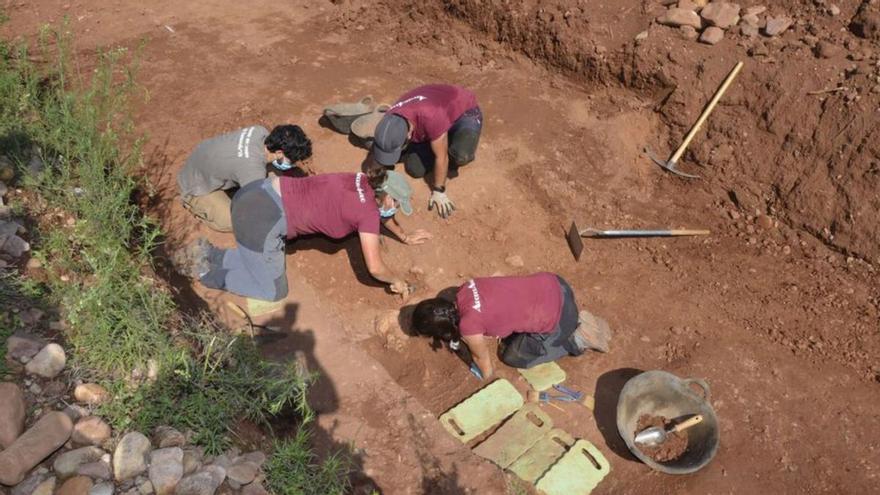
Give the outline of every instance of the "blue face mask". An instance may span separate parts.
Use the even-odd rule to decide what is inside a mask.
[[[397,211],[397,207],[393,207],[391,208],[386,210],[382,208],[379,208],[379,211],[381,218],[389,218],[393,217],[396,213]]]
[[[292,163],[284,161],[283,159],[279,160],[280,159],[275,159],[272,163],[273,167],[274,167],[278,170],[282,171],[286,171],[291,169],[294,167]]]

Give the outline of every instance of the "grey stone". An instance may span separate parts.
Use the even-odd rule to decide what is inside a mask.
[[[682,38],[689,40],[694,40],[698,38],[699,32],[692,26],[682,26],[679,28]]]
[[[99,483],[93,486],[89,491],[89,495],[114,495],[114,484],[107,482],[103,483]]]
[[[66,355],[62,347],[55,343],[49,343],[26,365],[25,369],[28,373],[37,375],[51,379],[56,377],[64,368],[66,364]]]
[[[229,467],[226,474],[229,479],[243,485],[247,484],[252,482],[258,473],[260,468],[257,464],[247,461],[243,461],[234,464]]]
[[[832,16],[838,16],[841,12],[840,8],[836,5],[835,4],[831,4],[828,8],[828,13]]]
[[[254,451],[243,455],[236,459],[236,461],[244,461],[251,462],[255,464],[260,467],[264,464],[267,459],[267,457],[265,453],[261,451]]]
[[[99,461],[105,452],[99,448],[92,446],[88,446],[66,452],[58,456],[53,463],[53,468],[56,474],[63,479],[75,475],[77,470],[81,465],[94,462]]]
[[[175,488],[182,478],[184,474],[184,468],[183,464],[184,454],[183,450],[179,447],[171,447],[154,450],[151,455],[149,474],[149,478],[157,495],[167,495],[173,493]]]
[[[69,418],[61,412],[50,412],[43,416],[17,439],[12,445],[0,453],[0,483],[10,486],[15,485],[22,481],[27,473],[60,447],[69,439],[73,425]]]
[[[219,466],[213,465],[204,468],[196,473],[183,478],[174,491],[175,495],[213,495],[217,489],[223,482],[226,476],[225,469]]]
[[[739,21],[740,5],[721,1],[716,1],[708,4],[701,10],[700,15],[709,25],[718,27],[724,29],[734,25]]]
[[[243,487],[242,490],[241,495],[269,495],[269,492],[263,487],[262,483],[258,482],[254,482]]]
[[[759,28],[748,24],[740,24],[740,31],[743,36],[752,37],[759,35]]]
[[[85,464],[78,467],[76,473],[78,475],[87,476],[91,478],[103,480],[111,480],[113,476],[110,464],[102,459],[98,461]]]
[[[20,483],[12,488],[11,495],[31,495],[35,490],[39,484],[46,480],[48,476],[46,472],[40,472],[36,471],[30,475],[30,476]]]
[[[148,480],[138,485],[138,492],[142,495],[151,495],[154,493],[154,489],[153,485],[151,481]]]
[[[667,10],[664,14],[657,18],[657,22],[664,25],[677,27],[680,26],[691,26],[697,29],[701,28],[701,20],[699,15],[692,10],[678,8],[674,7]]]
[[[756,14],[747,14],[741,17],[741,24],[746,24],[756,28],[760,28],[760,20]]]
[[[52,495],[55,490],[55,488],[57,481],[56,477],[53,476],[45,480],[39,484],[31,494],[32,495]]]
[[[24,333],[15,333],[7,339],[7,357],[14,360],[19,360],[22,358],[32,359],[45,345],[38,337]]]
[[[154,435],[154,442],[158,448],[179,447],[183,447],[186,443],[186,439],[184,435],[174,428],[167,426],[160,426],[156,428]]]
[[[792,18],[782,16],[776,17],[768,18],[767,23],[764,29],[764,34],[771,37],[779,35],[785,32],[792,24]]]
[[[101,445],[109,438],[112,432],[110,426],[100,418],[96,416],[89,416],[79,420],[74,427],[71,439],[75,444],[84,445]]]
[[[710,26],[704,30],[699,39],[700,42],[711,45],[714,45],[721,41],[724,37],[724,32],[720,27]]]
[[[8,382],[2,382],[0,385],[0,450],[4,449],[12,445],[17,438],[21,435],[24,430],[26,415],[26,405],[24,395],[20,387],[14,383]]]
[[[183,464],[184,474],[190,474],[196,471],[202,466],[203,456],[202,452],[200,448],[193,448],[184,450],[183,457]]]
[[[758,15],[766,11],[767,10],[766,6],[754,6],[750,7],[747,7],[745,11],[747,15]]]
[[[116,481],[123,481],[133,478],[146,471],[146,455],[149,451],[151,447],[149,439],[139,432],[131,432],[123,436],[116,448],[113,458],[114,473]]]

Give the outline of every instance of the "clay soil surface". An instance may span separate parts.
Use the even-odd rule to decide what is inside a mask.
[[[86,68],[95,48],[143,45],[139,78],[149,97],[135,109],[139,130],[148,135],[143,175],[155,186],[148,207],[169,231],[169,251],[201,235],[228,246],[233,238],[210,233],[181,208],[174,179],[189,152],[203,139],[247,124],[300,123],[315,143],[312,166],[319,172],[356,171],[365,152],[317,122],[324,105],[371,95],[387,103],[417,84],[444,80],[474,89],[486,118],[477,160],[448,185],[459,211],[447,222],[426,211],[427,187],[413,180],[416,211],[403,225],[430,229],[435,238],[425,246],[407,247],[387,238],[385,258],[419,284],[421,298],[476,276],[555,271],[571,282],[581,306],[608,320],[615,332],[611,352],[561,360],[570,387],[596,395],[595,413],[574,403],[546,409],[556,425],[599,446],[613,468],[594,493],[873,493],[880,482],[880,286],[878,282],[878,93],[872,93],[878,52],[877,43],[857,38],[846,28],[859,2],[839,1],[841,14],[833,18],[811,2],[767,2],[773,12],[795,17],[794,28],[773,40],[751,40],[733,34],[713,48],[680,38],[676,30],[651,23],[662,10],[661,2],[489,1],[413,2],[203,1],[14,0],[6,3],[5,36],[34,41],[39,26],[68,19]],[[315,238],[294,241],[287,258],[291,292],[283,311],[264,319],[285,329],[285,337],[266,347],[267,356],[302,359],[322,376],[311,398],[320,415],[318,440],[325,449],[347,443],[356,447],[359,489],[377,486],[385,493],[506,493],[508,481],[498,468],[470,453],[439,426],[437,416],[482,386],[451,353],[405,334],[397,324],[401,300],[368,279],[355,241],[332,242]],[[615,428],[615,402],[624,381],[640,371],[656,369],[707,380],[720,425],[721,446],[713,463],[694,475],[675,477],[654,473],[628,453]],[[689,182],[664,173],[641,153],[647,145],[663,156],[671,151],[737,59],[746,67],[680,164],[705,178]],[[706,238],[590,241],[579,264],[572,259],[561,233],[571,221],[599,228],[706,228],[713,232]],[[235,298],[172,277],[183,302],[217,312],[237,324],[223,304]],[[830,58],[816,58],[807,35],[828,40],[841,49]],[[514,370],[498,370],[525,394],[526,385]],[[807,95],[843,81],[847,91]],[[644,43],[632,41],[642,30],[649,33]]]

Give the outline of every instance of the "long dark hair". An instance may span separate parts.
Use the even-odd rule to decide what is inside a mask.
[[[430,298],[417,303],[412,316],[412,326],[417,334],[425,336],[434,337],[447,342],[452,342],[460,340],[461,336],[458,326],[459,320],[459,312],[453,303],[445,299],[439,298]]]

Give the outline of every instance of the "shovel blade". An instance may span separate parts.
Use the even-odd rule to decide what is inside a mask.
[[[580,232],[575,222],[573,221],[569,229],[566,237],[571,251],[576,261],[579,261],[584,248],[583,240],[581,238]]]
[[[650,427],[638,433],[635,438],[635,443],[647,446],[655,446],[665,441],[666,433],[661,427]]]

